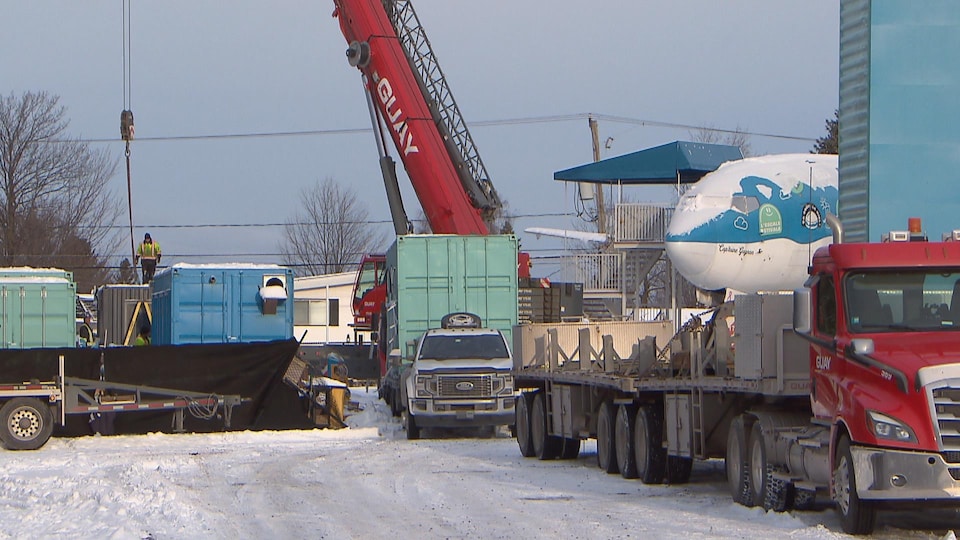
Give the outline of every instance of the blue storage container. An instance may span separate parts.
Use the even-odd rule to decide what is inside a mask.
[[[0,269],[0,349],[11,349],[75,347],[77,343],[76,312],[77,305],[75,284],[72,279],[72,273],[61,269],[17,267]]]
[[[196,265],[180,263],[159,271],[153,280],[152,307],[152,343],[157,344],[184,344],[252,342],[288,339],[293,336],[294,304],[293,299],[293,271],[277,265]]]

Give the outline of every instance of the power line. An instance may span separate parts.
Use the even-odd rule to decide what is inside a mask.
[[[225,228],[262,228],[294,226],[325,226],[370,224],[374,225],[393,224],[391,220],[365,220],[360,221],[315,222],[273,223],[216,223],[186,224],[151,224],[135,225],[136,228],[167,229]],[[576,217],[576,213],[564,212],[555,212],[553,213],[521,214],[505,216],[507,220],[516,220],[555,217]],[[126,225],[114,225],[88,224],[90,225],[63,226],[69,228],[98,229],[123,229]],[[420,220],[412,220],[416,222],[423,222]]]
[[[469,126],[488,127],[512,125],[553,123],[579,121],[591,117],[609,122],[643,126],[677,129],[700,130],[732,134],[741,134],[759,137],[808,142],[815,142],[817,138],[811,137],[736,129],[716,128],[707,126],[595,113],[573,113],[573,114],[518,117],[469,122]],[[138,142],[191,141],[231,139],[354,135],[371,133],[372,128],[347,128],[345,129],[330,129],[279,131],[263,131],[217,134],[193,134],[158,136],[144,136],[136,138]],[[108,143],[117,142],[117,138],[81,138],[74,141],[88,143]],[[70,142],[63,140],[47,140],[51,143]]]

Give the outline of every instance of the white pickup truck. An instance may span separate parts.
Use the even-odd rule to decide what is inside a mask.
[[[440,328],[428,330],[419,339],[413,364],[404,372],[402,390],[406,408],[402,415],[408,439],[418,439],[422,427],[465,427],[510,425],[514,422],[515,391],[512,373],[512,355],[503,334],[498,329],[482,328],[479,317],[466,313],[454,313],[444,317]]]

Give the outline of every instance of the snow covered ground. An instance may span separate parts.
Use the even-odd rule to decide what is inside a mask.
[[[54,438],[37,452],[0,451],[0,538],[239,538],[332,538],[341,539],[394,538],[767,538],[820,539],[845,538],[832,508],[809,512],[767,513],[733,504],[725,490],[722,460],[698,465],[688,486],[652,486],[602,473],[596,467],[595,443],[586,442],[578,460],[545,462],[522,458],[514,440],[504,432],[495,438],[468,438],[439,432],[439,438],[409,441],[373,390],[353,389],[353,397],[365,410],[349,417],[350,429],[174,435]],[[891,516],[882,522],[875,537],[955,540],[960,521],[955,512]]]

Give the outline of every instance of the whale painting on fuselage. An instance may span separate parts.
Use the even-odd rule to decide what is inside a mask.
[[[814,154],[784,154],[763,156],[724,163],[715,171],[706,175],[681,197],[670,222],[665,240],[668,255],[677,271],[695,285],[706,290],[731,289],[742,292],[793,290],[803,284],[813,251],[830,242],[831,234],[825,220],[827,213],[836,214],[838,195],[838,161],[836,155]]]

